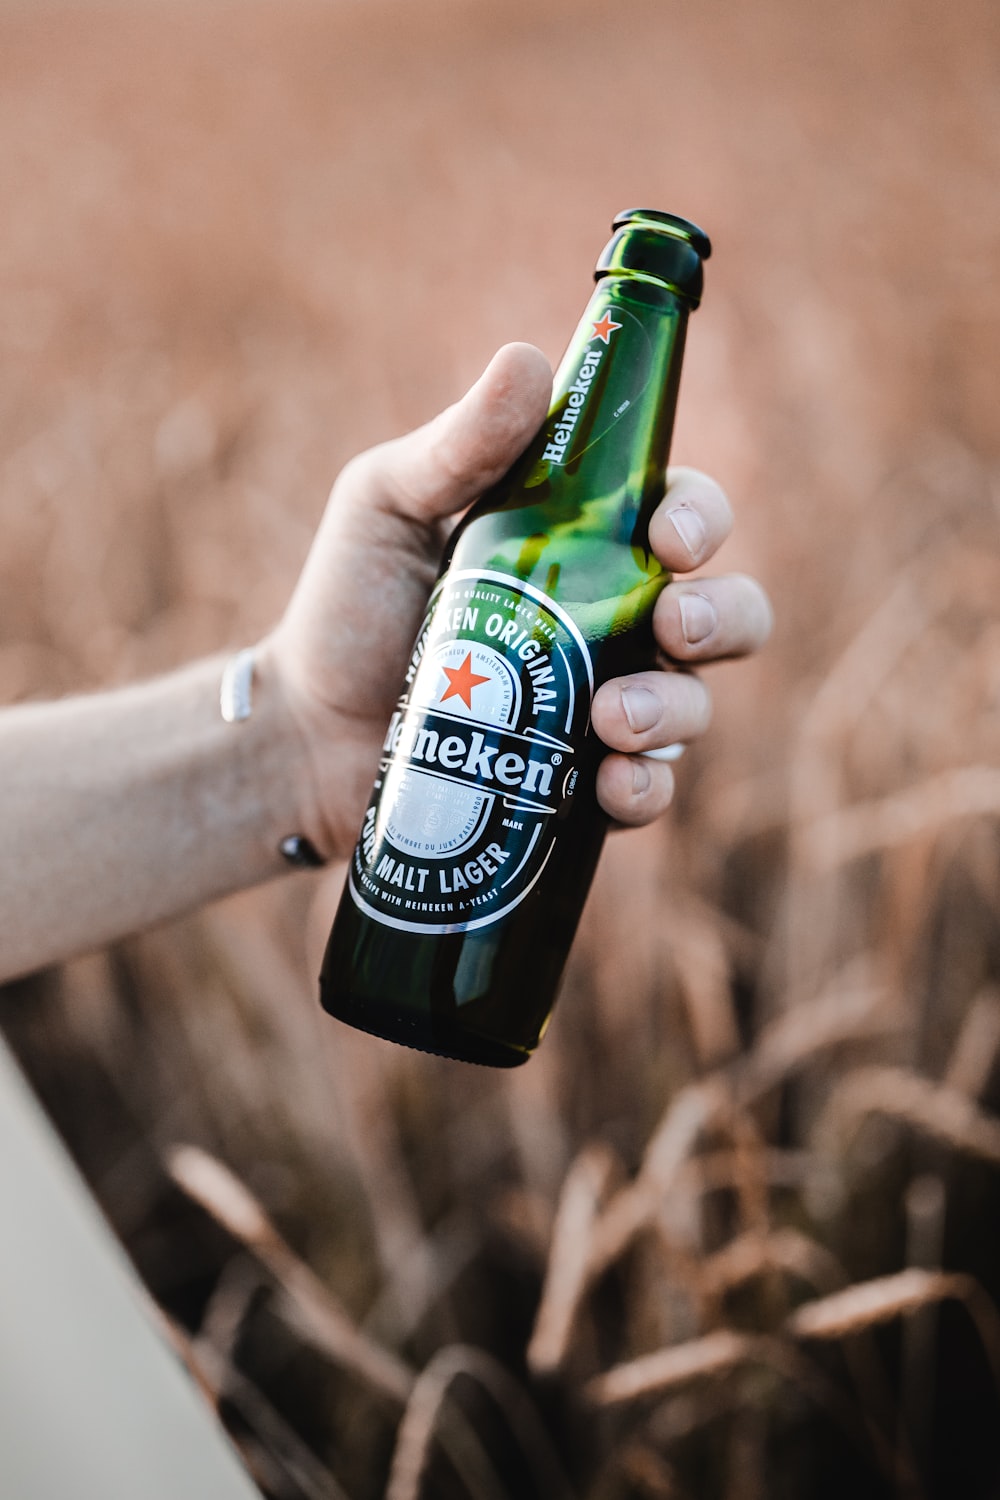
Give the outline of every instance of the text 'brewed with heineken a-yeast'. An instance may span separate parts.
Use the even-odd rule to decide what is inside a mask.
[[[709,240],[696,226],[665,212],[634,210],[620,214],[596,268],[597,287],[555,378],[553,403],[545,425],[504,479],[479,500],[453,534],[384,741],[380,767],[324,960],[320,985],[327,1011],[364,1030],[431,1052],[500,1067],[522,1063],[539,1044],[607,828],[593,789],[604,748],[589,727],[592,693],[602,681],[654,665],[651,611],[668,577],[648,548],[648,519],[662,495],[688,314],[699,303]]]

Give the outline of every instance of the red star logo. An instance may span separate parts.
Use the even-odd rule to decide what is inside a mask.
[[[605,345],[609,345],[611,333],[624,325],[612,320],[610,313],[606,312],[600,321],[592,322],[593,333],[591,338],[600,338]]]
[[[457,669],[442,668],[449,681],[449,685],[438,701],[443,702],[452,696],[460,696],[468,708],[472,709],[471,696],[474,687],[490,680],[488,676],[476,675],[471,668],[471,651]]]

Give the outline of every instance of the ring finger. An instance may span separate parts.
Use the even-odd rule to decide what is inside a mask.
[[[711,697],[703,682],[695,673],[676,671],[647,671],[623,678],[613,679],[599,687],[593,702],[592,720],[595,731],[609,748],[630,755],[660,749],[677,741],[686,741],[703,734],[711,718]]]

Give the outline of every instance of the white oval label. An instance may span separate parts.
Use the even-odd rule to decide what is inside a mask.
[[[357,906],[375,919],[404,930],[428,934],[458,932],[491,925],[517,906],[539,878],[551,853],[576,780],[575,763],[588,726],[594,673],[585,640],[570,617],[541,591],[504,573],[463,570],[446,576],[436,588],[412,656],[406,687],[388,728],[380,771],[351,865],[349,889]]]

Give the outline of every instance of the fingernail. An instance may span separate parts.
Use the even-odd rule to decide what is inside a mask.
[[[706,535],[704,524],[699,514],[695,511],[686,507],[678,507],[669,511],[668,515],[692,559],[697,561],[705,545]]]
[[[695,592],[685,592],[680,595],[679,604],[683,634],[686,642],[690,645],[695,645],[707,639],[715,629],[717,624],[717,612],[711,600],[703,594]]]
[[[658,760],[665,762],[675,762],[681,758],[685,752],[687,746],[681,742],[675,742],[666,746],[638,752],[648,759]]]
[[[662,711],[660,701],[656,694],[649,689],[638,684],[622,687],[621,692],[622,707],[630,729],[636,734],[650,729],[659,721]]]
[[[647,765],[640,759],[634,759],[632,763],[632,793],[637,796],[643,794],[648,790],[651,783],[651,773]]]

